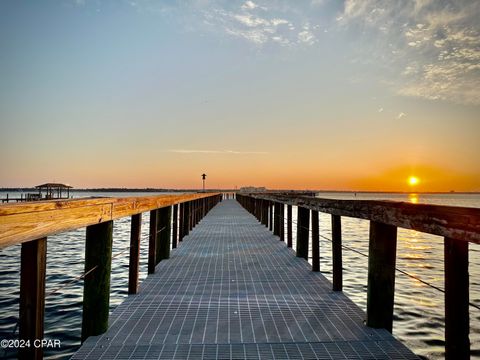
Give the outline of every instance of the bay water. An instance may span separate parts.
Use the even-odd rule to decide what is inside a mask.
[[[85,227],[48,237],[45,324],[45,338],[61,340],[61,349],[46,349],[45,357],[51,359],[68,359],[80,345],[83,281],[78,279],[84,271]],[[439,291],[415,279],[396,272],[396,278],[393,334],[416,353],[430,359],[442,359],[444,355],[444,295]],[[443,238],[410,230],[398,229],[397,267],[436,287],[444,288]],[[368,221],[342,217],[343,244],[356,252],[343,248],[344,292],[363,309],[366,310],[367,269],[368,259],[358,253],[368,254]],[[20,246],[16,245],[0,250],[0,339],[18,339],[19,282],[20,278]],[[114,234],[110,306],[112,311],[127,296],[130,225],[130,217],[114,221]],[[362,199],[389,200],[480,208],[480,194],[404,194],[370,193],[320,193],[318,197],[338,199]],[[321,272],[331,280],[332,275],[330,215],[320,214],[321,250]],[[480,307],[480,245],[469,244],[470,302]],[[472,358],[480,359],[480,310],[470,306],[470,338],[472,346]],[[148,232],[149,213],[143,213],[142,218],[142,230],[140,272],[140,281],[147,276]],[[155,195],[152,193],[98,193],[74,192],[73,197],[104,196],[109,197]],[[0,358],[16,358],[16,352],[0,349]],[[9,193],[10,197],[20,197],[20,193]],[[294,207],[292,220],[296,221],[296,211]],[[0,198],[6,198],[6,193],[0,192]],[[293,243],[295,249],[295,230]]]

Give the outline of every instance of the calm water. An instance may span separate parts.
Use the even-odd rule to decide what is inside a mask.
[[[46,357],[52,359],[68,359],[79,346],[80,341],[83,282],[75,280],[84,270],[84,247],[85,229],[79,229],[48,238],[45,329],[46,338],[62,340],[62,350],[46,351]],[[397,273],[396,280],[394,334],[418,354],[433,359],[443,359],[444,345],[444,307],[443,294],[413,279]],[[436,286],[443,288],[443,238],[412,231],[399,229],[398,236],[397,267],[402,269]],[[18,315],[20,246],[14,246],[0,251],[0,339],[14,338],[19,335],[16,326]],[[126,218],[114,222],[114,255],[121,254],[113,259],[111,286],[111,310],[127,296],[128,272],[128,251],[129,241],[130,219]],[[321,193],[321,197],[349,199],[377,199],[476,207],[480,207],[480,195],[449,194],[445,195],[357,194]],[[362,308],[366,309],[367,258],[345,249],[343,253],[344,269],[344,292]],[[343,218],[343,241],[345,245],[368,254],[368,221],[348,218]],[[470,300],[480,307],[480,246],[470,244]],[[480,358],[480,311],[470,307],[472,358]],[[148,236],[148,213],[143,215],[140,279],[145,279],[147,268]],[[331,252],[330,241],[321,241],[321,270],[327,278],[331,279]],[[320,215],[321,234],[330,239],[330,215]],[[139,196],[145,194],[137,193],[106,193],[105,196]],[[0,351],[0,358],[15,358],[16,353]],[[73,193],[77,196],[98,196],[102,194]],[[69,285],[51,293],[71,280]],[[0,198],[7,195],[0,192]]]

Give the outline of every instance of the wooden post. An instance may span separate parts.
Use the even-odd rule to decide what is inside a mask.
[[[316,272],[320,272],[320,247],[319,226],[319,215],[318,211],[312,211],[312,271]]]
[[[457,240],[449,238],[444,238],[445,285],[445,356],[447,360],[470,359],[469,320],[469,285],[468,262],[468,249],[469,245],[467,241]]]
[[[152,274],[155,273],[156,259],[157,252],[156,248],[157,244],[157,220],[158,214],[157,210],[150,210],[149,242],[148,263],[148,274]]]
[[[128,294],[136,294],[138,291],[139,277],[138,279],[139,271],[140,245],[141,237],[141,218],[142,214],[136,214],[131,216],[131,229],[130,246],[129,269],[129,275]]]
[[[338,215],[331,215],[332,231],[332,251],[333,273],[333,291],[342,291],[343,287],[343,280],[342,257],[342,244],[341,221],[341,217]]]
[[[285,240],[285,216],[284,218],[285,212],[285,205],[282,203],[280,203],[279,210],[280,210],[279,215],[279,221],[280,219],[279,226],[279,233],[280,239],[283,243]]]
[[[194,200],[195,208],[194,227],[195,226],[198,224],[199,220],[199,214],[200,216],[199,211],[199,200]]]
[[[263,210],[262,208],[263,214],[263,224],[268,230],[268,200],[263,200]]]
[[[195,226],[199,223],[200,219],[200,200],[195,200],[195,220],[194,224]]]
[[[264,225],[265,223],[265,219],[264,212],[265,204],[266,200],[260,199],[260,216],[261,224]]]
[[[298,257],[302,257],[308,261],[308,247],[309,233],[310,211],[308,209],[298,206],[297,224],[297,232],[296,255]]]
[[[280,203],[276,202],[274,204],[274,235],[279,236],[280,236]]]
[[[194,214],[195,210],[194,201],[190,201],[186,204],[188,204],[188,216],[189,222],[188,233],[187,233],[188,235],[193,228],[194,222]]]
[[[179,242],[181,242],[183,240],[185,228],[185,216],[184,212],[185,208],[185,204],[184,203],[180,203],[179,206],[180,206],[179,211]]]
[[[293,223],[292,216],[292,205],[287,205],[287,247],[292,247],[292,241],[293,237],[292,228],[292,221]]]
[[[191,212],[191,221],[190,230],[191,230],[195,227],[196,219],[196,202],[197,201],[193,200],[190,202]]]
[[[171,206],[158,209],[157,226],[157,244],[156,263],[158,264],[161,260],[169,258],[170,254],[170,247],[171,225]]]
[[[272,231],[273,229],[274,218],[273,211],[274,203],[271,201],[269,201],[269,216],[270,220],[269,225],[269,230]]]
[[[90,336],[100,335],[108,329],[110,286],[112,251],[112,243],[113,221],[108,221],[93,225],[87,227],[86,232],[85,267],[85,272],[95,269],[84,277],[84,291],[82,321],[82,331],[81,340],[84,341]]]
[[[201,203],[200,199],[199,199],[195,201],[196,203],[196,219],[195,224],[198,224],[200,222],[201,214]]]
[[[370,232],[369,247],[368,270],[367,309],[367,326],[375,328],[384,328],[392,333],[393,318],[395,271],[397,235],[397,227],[373,221],[370,221]]]
[[[269,200],[265,200],[264,204],[265,208],[264,207],[265,221],[265,225],[267,229],[269,229],[270,219],[270,202]]]
[[[259,218],[260,222],[263,226],[264,223],[263,210],[264,205],[264,201],[263,199],[259,199]]]
[[[21,265],[20,288],[19,327],[19,336],[20,340],[30,340],[31,347],[20,348],[18,354],[20,359],[43,359],[43,352],[42,348],[36,348],[32,345],[35,339],[43,339],[44,333],[45,286],[46,265],[47,243],[47,238],[42,238],[37,240],[22,243],[21,248]]]
[[[261,224],[263,222],[262,213],[263,201],[262,199],[258,199],[257,202],[257,209],[258,219]]]
[[[178,233],[177,235],[178,229],[178,204],[174,204],[176,205],[173,205],[173,221],[172,228],[173,226],[172,239],[172,249],[177,247],[177,243]]]
[[[193,200],[192,199],[189,203],[190,209],[190,231],[194,228],[195,224],[195,209],[196,209],[195,205],[195,201]]]
[[[184,236],[186,236],[189,234],[190,228],[190,202],[185,202],[184,205]]]

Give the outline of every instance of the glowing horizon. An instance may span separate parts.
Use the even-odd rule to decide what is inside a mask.
[[[67,0],[60,2],[17,2],[8,0],[0,3],[0,118],[0,187],[27,187],[50,181],[69,183],[76,188],[112,187],[141,188],[202,188],[201,174],[207,173],[207,188],[231,188],[246,186],[264,186],[271,189],[312,189],[358,191],[480,191],[480,163],[477,150],[480,131],[480,55],[477,44],[480,40],[480,3],[472,0],[438,2],[422,1],[322,0],[293,3],[286,0],[230,1],[216,0],[172,2],[152,1],[119,2]],[[415,185],[407,181],[412,175],[419,179]]]

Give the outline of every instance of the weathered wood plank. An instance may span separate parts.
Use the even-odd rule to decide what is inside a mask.
[[[196,199],[217,195],[217,193],[204,193],[202,194],[168,195],[145,197],[111,198],[94,198],[63,201],[65,200],[42,202],[36,202],[0,205],[0,248],[48,236],[62,232],[124,217]]]
[[[480,208],[475,208],[422,204],[415,204],[403,202],[364,200],[340,200],[305,197],[273,196],[255,194],[250,196],[276,201],[280,201],[286,204],[304,207],[308,209],[340,216],[345,216],[375,221],[394,226],[432,234],[480,244]]]

